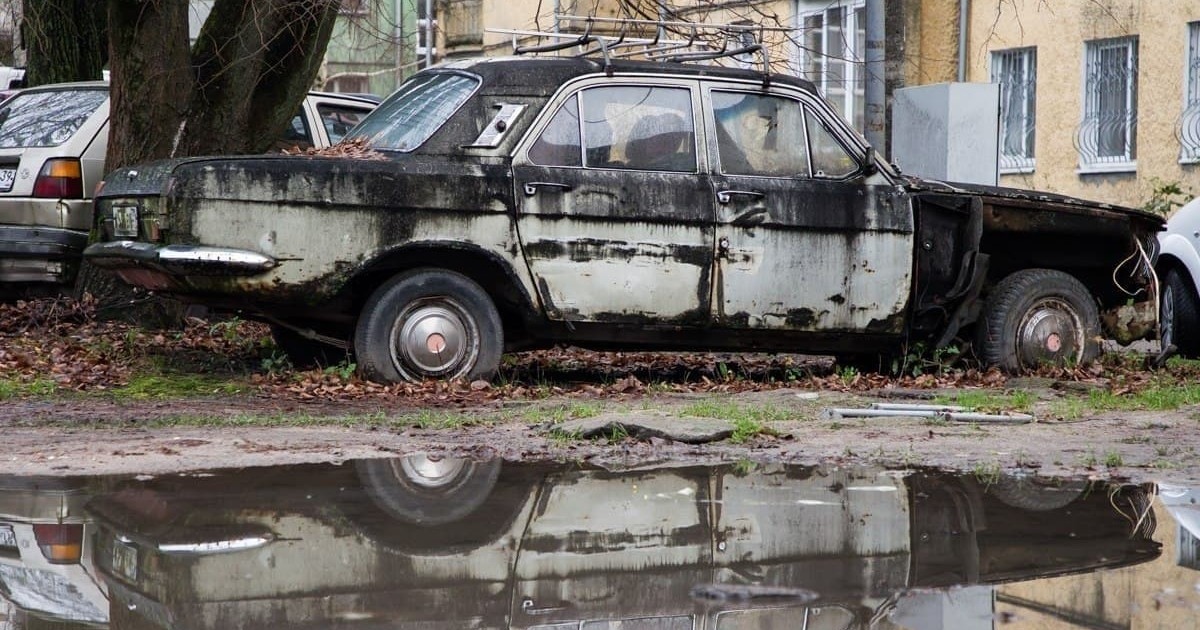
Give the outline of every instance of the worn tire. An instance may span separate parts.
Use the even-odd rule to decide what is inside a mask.
[[[342,363],[348,359],[348,351],[304,337],[294,330],[275,324],[270,325],[272,338],[277,348],[285,354],[292,366],[301,369],[307,369],[315,367],[325,367]]]
[[[428,527],[435,527],[459,521],[476,511],[490,495],[495,486],[501,467],[501,459],[479,460],[449,457],[437,458],[424,455],[410,455],[396,458],[358,460],[355,464],[357,474],[375,505],[390,516],[401,522]]]
[[[977,329],[976,354],[984,365],[997,366],[1008,372],[1017,372],[1046,363],[1060,365],[1072,363],[1083,365],[1095,360],[1100,351],[1100,325],[1098,308],[1095,299],[1081,282],[1067,273],[1048,269],[1028,269],[1016,272],[1004,278],[990,292]]]
[[[446,270],[423,268],[403,273],[391,279],[372,294],[360,314],[356,328],[354,346],[359,369],[366,378],[382,383],[419,382],[428,379],[490,379],[497,370],[503,349],[503,328],[497,309],[489,296],[477,283],[461,274]]]
[[[1174,267],[1166,272],[1162,285],[1162,293],[1160,305],[1161,344],[1164,349],[1169,345],[1174,345],[1180,354],[1190,357],[1200,356],[1200,300],[1189,278]]]
[[[1049,511],[1065,507],[1084,494],[1088,487],[1088,482],[1079,480],[1065,480],[1049,478],[1003,476],[995,483],[987,487],[987,493],[1008,506],[1029,511]]]

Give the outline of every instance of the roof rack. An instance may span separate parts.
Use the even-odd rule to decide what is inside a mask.
[[[791,29],[742,23],[732,24],[703,24],[694,22],[568,15],[556,16],[556,24],[583,23],[583,31],[544,31],[488,28],[488,32],[512,35],[513,54],[538,54],[577,49],[573,56],[584,57],[599,54],[603,57],[605,72],[612,76],[611,59],[634,57],[671,62],[697,62],[757,54],[761,61],[764,85],[768,84],[771,70],[768,49],[763,43],[763,35],[769,31],[787,32]],[[548,40],[548,42],[522,46],[521,39]],[[596,25],[604,25],[611,34],[598,34]],[[651,28],[655,29],[652,37],[640,34]],[[714,40],[720,40],[720,47],[714,46]]]

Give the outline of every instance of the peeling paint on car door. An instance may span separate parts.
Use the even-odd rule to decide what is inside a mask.
[[[913,220],[905,195],[884,180],[868,181],[860,162],[838,137],[800,97],[713,88],[706,93],[715,204],[717,246],[713,305],[718,325],[736,328],[770,328],[798,331],[849,331],[887,334],[902,332],[911,283]]]
[[[546,110],[552,113],[530,134],[533,139],[514,161],[514,181],[519,209],[518,226],[524,253],[544,308],[551,319],[574,322],[651,323],[702,325],[709,323],[713,237],[711,187],[702,172],[696,140],[694,82],[657,80],[647,85],[606,83],[574,92]]]

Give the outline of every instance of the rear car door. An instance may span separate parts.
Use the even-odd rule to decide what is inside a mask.
[[[866,172],[865,148],[857,145],[829,107],[808,93],[777,86],[771,92],[714,83],[704,89],[705,115],[711,153],[716,220],[717,262],[714,278],[714,315],[720,327],[812,332],[854,332],[900,333],[910,294],[913,221],[905,196],[880,174]]]
[[[697,144],[698,97],[696,81],[664,79],[615,81],[601,78],[562,90],[514,158],[514,179],[519,211],[518,226],[527,262],[547,315],[553,320],[589,323],[686,326],[706,325],[710,320],[710,275],[713,259],[712,189],[703,173],[703,155]]]

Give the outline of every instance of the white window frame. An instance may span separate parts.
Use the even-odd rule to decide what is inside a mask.
[[[865,110],[865,39],[861,43],[858,38],[860,27],[865,28],[865,0],[795,0],[795,25],[798,74],[814,83],[818,90],[853,126],[861,131],[865,128],[865,122],[857,120],[856,112]],[[821,17],[821,52],[806,49],[807,18]],[[830,79],[829,69],[831,58],[844,60],[844,75],[840,86],[835,85]],[[839,9],[842,14],[841,33],[831,38],[827,13]],[[808,76],[809,65],[814,63],[819,67],[818,76]],[[837,41],[841,46],[835,55],[831,54],[831,41]],[[862,8],[863,24],[859,24],[859,12]]]
[[[1185,71],[1183,108],[1176,131],[1180,146],[1179,162],[1185,164],[1200,164],[1200,20],[1187,24],[1188,30],[1187,55],[1184,66]]]
[[[1001,85],[999,156],[1000,174],[1029,173],[1035,171],[1036,161],[1035,156],[1036,138],[1037,47],[1028,47],[991,51],[991,82]],[[1015,103],[1020,109],[1014,113],[1010,109]],[[1016,150],[1008,150],[1016,145]]]
[[[1085,42],[1083,77],[1083,108],[1081,121],[1076,134],[1076,146],[1079,156],[1079,174],[1108,173],[1136,171],[1138,70],[1138,36],[1129,36],[1089,41]],[[1106,115],[1103,111],[1105,82],[1110,80],[1111,70],[1099,67],[1105,52],[1120,50],[1124,60],[1124,98],[1123,114],[1119,116]],[[1122,129],[1124,146],[1121,154],[1102,155],[1104,138],[1100,135],[1111,129]]]

